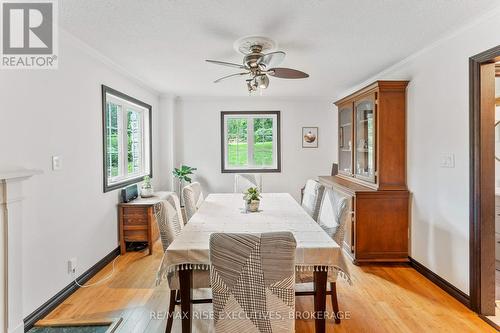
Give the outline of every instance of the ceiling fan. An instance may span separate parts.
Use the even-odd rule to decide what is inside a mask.
[[[217,83],[228,78],[248,75],[246,82],[249,93],[262,89],[266,89],[269,85],[269,76],[278,78],[289,79],[301,79],[309,77],[307,73],[294,69],[289,68],[277,67],[284,59],[286,54],[282,51],[277,51],[266,53],[264,52],[275,48],[275,42],[265,37],[252,37],[243,38],[236,41],[234,45],[237,50],[244,55],[242,64],[233,63],[213,60],[206,60],[207,62],[219,65],[231,67],[240,69],[240,72],[228,75],[215,80],[214,83]]]

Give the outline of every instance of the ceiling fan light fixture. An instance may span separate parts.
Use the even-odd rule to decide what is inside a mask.
[[[266,89],[269,85],[269,79],[267,75],[265,74],[263,74],[256,77],[256,82],[258,83],[258,87],[264,89]]]
[[[274,51],[276,44],[271,40],[265,37],[255,36],[251,36],[238,40],[235,44],[235,48],[244,55],[243,61],[242,65],[229,62],[213,60],[206,60],[207,62],[228,67],[234,67],[243,70],[243,72],[227,75],[214,81],[216,83],[229,78],[249,74],[250,77],[246,80],[248,92],[251,94],[256,91],[260,91],[262,95],[262,90],[269,88],[269,76],[282,79],[303,79],[309,77],[308,74],[298,70],[290,68],[277,67],[284,59],[286,55],[284,51]]]
[[[247,81],[247,86],[249,93],[251,93],[258,90],[258,85],[255,79],[250,79],[248,80]]]

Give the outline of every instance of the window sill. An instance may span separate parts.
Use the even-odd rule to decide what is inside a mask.
[[[223,173],[281,173],[281,169],[279,166],[278,168],[268,169],[224,169],[224,168],[220,171]]]
[[[120,189],[129,185],[135,184],[141,182],[147,174],[143,175],[140,175],[136,177],[128,179],[123,180],[119,182],[104,185],[103,189],[104,193],[112,191],[118,189]],[[152,178],[152,173],[151,172],[148,176]]]

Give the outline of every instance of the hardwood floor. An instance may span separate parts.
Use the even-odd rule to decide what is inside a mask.
[[[334,324],[333,319],[326,322],[328,332],[459,332],[497,332],[464,306],[407,265],[393,265],[349,266],[353,282],[352,287],[342,281],[338,282],[338,290],[340,310],[346,312],[351,319],[343,319],[340,325]],[[124,318],[117,332],[136,333],[146,332],[150,333],[164,332],[166,320],[154,319],[167,310],[169,293],[167,283],[155,288],[155,273],[162,256],[161,245],[156,243],[153,256],[147,256],[147,252],[130,252],[118,258],[113,278],[98,286],[87,288],[81,288],[36,325],[59,323],[105,321]],[[314,332],[314,321],[310,320],[296,320],[296,332]],[[310,311],[313,307],[312,297],[298,297],[296,311]],[[111,272],[111,263],[92,279],[89,283],[100,280]],[[193,322],[201,333],[209,330],[207,321]],[[211,309],[211,305],[194,305],[194,310]],[[174,320],[174,333],[179,331],[179,320]],[[330,298],[326,307],[331,311]]]

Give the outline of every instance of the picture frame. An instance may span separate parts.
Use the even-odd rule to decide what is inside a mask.
[[[302,127],[302,148],[318,148],[318,142],[319,136],[318,138],[319,128],[317,127]]]

